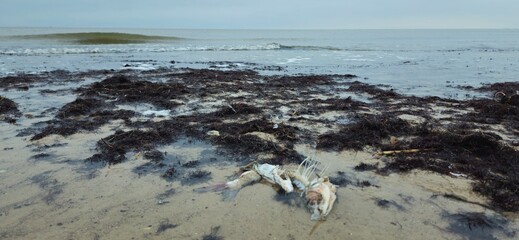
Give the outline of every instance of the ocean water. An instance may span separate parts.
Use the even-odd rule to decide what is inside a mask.
[[[60,69],[75,71],[130,68],[146,70],[162,67],[209,67],[221,69],[236,68],[246,68],[253,64],[282,67],[283,71],[264,71],[265,74],[356,74],[362,82],[387,85],[402,93],[420,96],[431,95],[459,99],[481,96],[455,87],[460,86],[479,86],[486,83],[517,81],[519,74],[519,30],[291,30],[203,30],[171,29],[69,29],[47,28],[0,28],[0,77],[21,72],[35,73]]]

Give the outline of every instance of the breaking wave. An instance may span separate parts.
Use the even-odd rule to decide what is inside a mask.
[[[232,45],[210,46],[172,46],[169,44],[139,44],[119,46],[76,46],[72,45],[60,47],[52,47],[44,48],[40,47],[30,48],[20,48],[0,49],[0,55],[21,55],[25,56],[36,55],[75,54],[89,54],[112,53],[129,53],[152,52],[166,52],[189,51],[262,51],[285,50],[319,51],[343,51],[344,49],[331,47],[311,46],[293,46],[283,45],[276,43],[267,43],[269,44],[249,45]]]
[[[180,43],[154,43],[138,44],[116,45],[67,45],[60,47],[54,45],[50,47],[16,48],[0,48],[0,55],[15,55],[22,56],[45,55],[74,54],[92,54],[115,53],[144,53],[148,52],[153,53],[186,51],[276,51],[337,51],[360,52],[401,52],[424,51],[437,51],[441,52],[462,51],[490,52],[499,51],[518,51],[518,49],[475,49],[471,48],[467,49],[437,50],[432,49],[422,50],[388,49],[345,48],[341,48],[326,46],[313,46],[291,45],[284,45],[276,43],[272,43],[252,45],[230,45],[208,46],[197,46],[189,45],[184,42]],[[163,37],[156,37],[141,35],[124,34],[126,41],[130,41],[129,35],[134,37],[135,41],[141,41],[137,39],[155,39],[155,41]],[[52,34],[51,37],[68,37],[75,36],[75,34],[68,34],[64,36],[57,34]],[[172,37],[164,37],[170,39],[181,39]],[[117,38],[111,38],[111,41],[116,41]],[[86,35],[87,36],[92,36],[93,32]],[[86,37],[81,41],[87,41]],[[34,35],[40,37],[45,35]],[[119,33],[113,36],[120,36]]]

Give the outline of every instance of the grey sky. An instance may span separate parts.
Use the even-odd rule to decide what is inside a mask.
[[[361,29],[384,28],[519,28],[519,0],[320,0],[258,0],[252,1],[242,0],[65,0],[0,0],[0,27],[100,27],[151,28],[195,28],[244,29]]]

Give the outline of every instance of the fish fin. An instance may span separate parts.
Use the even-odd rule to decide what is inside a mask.
[[[227,202],[229,201],[233,201],[236,197],[240,190],[241,189],[226,189],[221,192],[222,198],[222,200]]]
[[[193,190],[193,191],[198,193],[215,192],[219,192],[224,190],[228,188],[227,184],[225,183],[218,183],[218,184],[207,186],[202,187],[194,189]]]

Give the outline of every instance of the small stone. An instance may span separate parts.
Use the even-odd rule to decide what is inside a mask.
[[[213,130],[209,131],[207,133],[208,136],[220,136],[220,135],[219,131]]]

